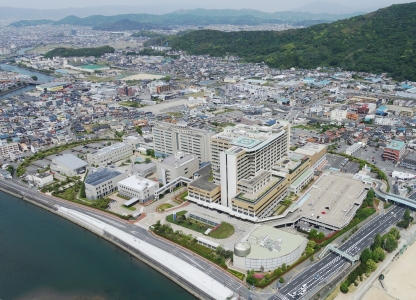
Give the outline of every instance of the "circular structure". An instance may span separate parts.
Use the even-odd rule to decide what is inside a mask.
[[[246,241],[240,242],[234,245],[233,265],[238,268],[245,270],[257,270],[268,271],[273,270],[279,267],[283,264],[289,265],[297,261],[301,256],[307,245],[307,239],[269,226],[259,226],[249,236]]]
[[[245,257],[250,254],[251,250],[251,246],[249,243],[245,242],[240,242],[236,244],[235,243],[234,250],[234,254],[239,257]]]

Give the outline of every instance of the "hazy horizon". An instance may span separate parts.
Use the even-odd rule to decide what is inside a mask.
[[[164,13],[181,9],[193,9],[197,8],[214,9],[253,9],[268,12],[298,10],[306,11],[315,10],[317,12],[328,10],[335,10],[331,13],[348,13],[360,11],[369,11],[388,6],[392,4],[407,3],[414,1],[398,0],[367,0],[364,4],[362,0],[352,0],[348,1],[342,0],[324,0],[320,1],[302,0],[293,0],[289,2],[280,0],[260,0],[255,2],[246,0],[227,2],[216,0],[211,0],[209,3],[205,2],[198,3],[187,0],[177,0],[173,1],[167,0],[142,0],[138,5],[136,1],[130,0],[118,0],[115,6],[113,0],[92,0],[86,1],[76,0],[72,0],[70,5],[66,2],[46,0],[31,1],[25,0],[20,1],[11,5],[9,0],[0,0],[0,6],[16,8],[41,9],[63,9],[111,6],[115,7],[130,6],[143,9],[143,12],[151,11],[157,14],[159,6],[160,13]],[[307,4],[321,2],[317,6]]]

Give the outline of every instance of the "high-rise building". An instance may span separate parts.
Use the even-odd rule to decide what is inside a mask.
[[[188,123],[181,123],[173,124],[164,122],[160,122],[155,125],[153,129],[153,133],[155,156],[160,157],[168,157],[179,151],[187,153],[194,154],[198,157],[199,162],[206,162],[211,160],[210,146],[210,139],[213,134],[209,131],[197,128],[188,127]]]
[[[272,168],[283,156],[287,155],[289,148],[290,125],[286,123],[277,123],[269,127],[265,126],[247,125],[240,124],[234,127],[228,127],[221,133],[212,137],[212,162],[215,180],[221,184],[221,204],[235,211],[252,216],[265,216],[282,200],[287,193],[287,179],[272,175]]]
[[[288,194],[288,178],[274,174],[272,168],[281,158],[287,155],[289,149],[290,127],[289,123],[277,123],[271,126],[246,125],[240,124],[234,127],[228,127],[218,134],[211,137],[212,172],[207,176],[208,180],[205,184],[199,183],[198,188],[192,189],[188,196],[189,200],[202,204],[207,201],[219,209],[233,214],[237,213],[241,216],[246,215],[248,219],[269,216],[277,205]],[[221,194],[220,199],[213,197],[208,198],[204,196],[210,191],[215,191],[214,185],[218,185]],[[202,176],[198,181],[202,181]]]

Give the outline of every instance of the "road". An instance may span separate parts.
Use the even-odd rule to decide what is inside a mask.
[[[293,278],[281,289],[269,299],[277,300],[278,299],[284,300],[299,299],[314,290],[319,287],[320,288],[335,275],[340,273],[346,266],[349,262],[345,259],[334,253],[330,253],[318,262],[302,271]],[[352,256],[360,255],[363,250],[370,246],[376,234],[385,232],[388,228],[396,223],[403,215],[405,208],[396,206],[384,215],[380,215],[360,229],[360,230],[339,247],[340,250]],[[308,299],[306,295],[304,299]]]
[[[123,231],[134,236],[167,252],[203,271],[217,281],[223,284],[238,295],[240,293],[241,297],[247,299],[251,293],[254,297],[252,299],[267,298],[272,294],[255,294],[247,289],[245,285],[215,265],[196,255],[164,240],[154,236],[145,229],[136,225],[123,221],[116,217],[103,212],[80,205],[39,193],[37,190],[27,188],[10,180],[0,180],[0,186],[10,190],[15,193],[24,195],[34,199],[47,202],[83,213],[98,219]]]

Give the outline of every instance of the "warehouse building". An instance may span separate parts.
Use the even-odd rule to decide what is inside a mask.
[[[61,155],[57,155],[57,157],[53,158],[50,167],[51,171],[58,173],[62,175],[70,176],[74,176],[85,173],[88,163],[71,154],[63,154]]]

